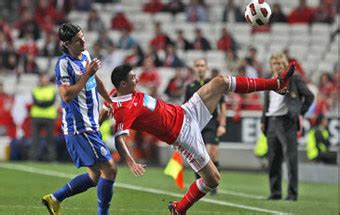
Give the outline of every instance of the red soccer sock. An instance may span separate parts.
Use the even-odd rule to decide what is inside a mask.
[[[176,207],[176,211],[179,212],[184,212],[192,206],[193,204],[207,194],[205,193],[207,192],[203,192],[198,188],[197,183],[199,183],[206,187],[207,190],[206,184],[205,186],[202,178],[201,178],[192,183],[187,191],[181,200],[182,201],[179,201]]]
[[[239,76],[237,77],[233,77],[229,78],[229,81],[231,81],[230,86],[229,88],[234,92],[242,94],[254,92],[258,91],[271,90],[278,90],[279,86],[278,81],[276,78],[269,79],[257,78],[251,78]]]

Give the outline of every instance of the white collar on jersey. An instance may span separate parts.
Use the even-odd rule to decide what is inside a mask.
[[[115,97],[112,98],[112,102],[124,102],[132,99],[132,93],[129,94],[121,96]]]

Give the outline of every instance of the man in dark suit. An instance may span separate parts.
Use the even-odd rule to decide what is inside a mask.
[[[267,138],[268,146],[269,175],[270,189],[271,194],[268,199],[273,200],[277,200],[282,198],[281,186],[282,178],[282,163],[284,158],[286,162],[288,173],[288,194],[285,200],[296,201],[298,198],[298,163],[297,140],[297,132],[299,129],[299,115],[304,115],[312,103],[314,98],[314,96],[303,81],[299,75],[294,75],[291,80],[288,89],[289,93],[283,96],[273,91],[267,91],[265,94],[264,107],[261,121],[262,129]],[[288,65],[288,58],[283,54],[273,54],[270,59],[270,63],[273,76],[278,76]],[[290,66],[295,66],[291,64]]]

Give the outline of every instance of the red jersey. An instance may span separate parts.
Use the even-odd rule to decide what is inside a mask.
[[[168,104],[162,101],[140,92],[136,92],[126,95],[112,98],[113,104],[112,102],[113,115],[115,122],[115,136],[118,136],[122,134],[128,134],[129,129],[144,131],[155,136],[166,143],[171,144],[175,142],[178,136],[182,126],[184,117],[184,110],[178,105]]]

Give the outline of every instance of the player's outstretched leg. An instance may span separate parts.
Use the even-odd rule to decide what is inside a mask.
[[[45,195],[42,199],[42,203],[46,206],[50,213],[51,214],[55,215],[60,213],[60,203],[66,198],[77,194],[83,192],[92,187],[96,186],[96,185],[90,177],[89,174],[83,174],[77,176],[70,181],[70,182],[66,184],[61,188],[52,194]]]
[[[225,76],[219,75],[213,79],[208,83],[202,87],[197,91],[202,100],[211,113],[215,110],[223,94],[227,91],[231,91],[236,93],[243,94],[250,93],[258,91],[272,90],[277,92],[283,94],[287,93],[287,88],[290,80],[294,73],[295,69],[295,65],[291,63],[284,72],[281,73],[279,77],[269,79],[259,78],[251,78],[240,76],[235,77],[231,76]]]
[[[242,77],[233,77],[229,76],[228,79],[228,90],[231,91],[242,94],[247,93],[255,92],[257,91],[272,90],[277,92],[281,94],[285,94],[287,92],[287,88],[290,80],[294,73],[295,69],[295,65],[294,63],[290,63],[286,70],[281,73],[278,77],[270,79],[254,78]]]
[[[220,174],[215,166],[211,160],[210,159],[209,163],[198,172],[201,176],[202,177],[198,179],[191,184],[182,199],[178,202],[174,201],[175,202],[169,202],[168,207],[171,213],[171,215],[185,215],[187,210],[196,202],[204,196],[210,191],[218,186],[220,179]]]

